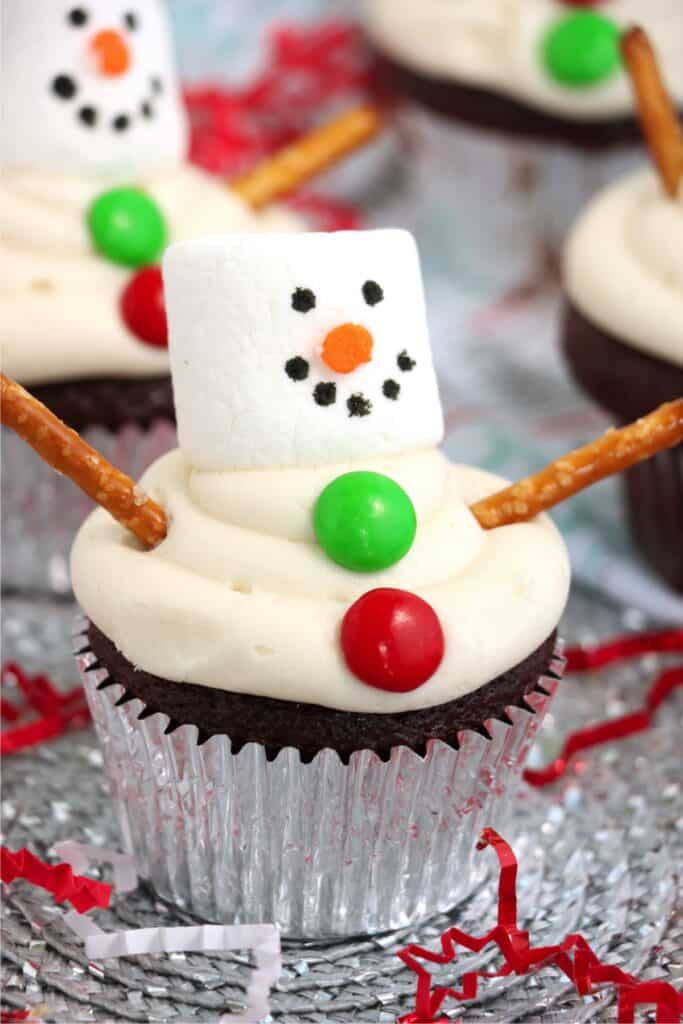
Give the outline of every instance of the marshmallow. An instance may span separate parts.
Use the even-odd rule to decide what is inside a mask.
[[[3,22],[0,79],[2,98],[2,167],[13,169],[71,173],[87,172],[121,180],[179,165],[187,149],[187,124],[179,92],[166,10],[160,0],[90,0],[82,5],[51,0],[12,0],[3,7]]]
[[[163,264],[180,447],[192,466],[207,470],[262,469],[317,465],[391,454],[434,446],[443,438],[443,419],[431,354],[418,254],[413,238],[406,231],[381,231],[260,236],[239,234],[180,243],[169,248]]]

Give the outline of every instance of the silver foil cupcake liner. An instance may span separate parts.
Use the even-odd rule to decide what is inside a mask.
[[[2,584],[4,589],[70,596],[69,558],[71,545],[78,528],[95,505],[73,483],[50,468],[22,441],[8,429],[3,428],[1,441],[2,553]],[[176,429],[168,420],[158,420],[147,431],[133,425],[127,426],[114,433],[103,428],[91,428],[83,432],[84,439],[121,470],[136,479],[152,462],[176,445]]]
[[[399,117],[412,159],[412,173],[404,225],[414,231],[422,250],[439,258],[430,269],[469,292],[503,295],[523,287],[539,287],[556,275],[562,247],[573,222],[596,192],[642,161],[642,151],[632,145],[594,152],[580,150],[557,142],[529,140],[465,125],[436,115],[414,104],[407,104]]]
[[[395,747],[386,763],[367,749],[353,754],[345,767],[334,750],[324,750],[306,765],[294,748],[285,749],[269,762],[264,747],[252,742],[233,755],[228,735],[217,735],[199,746],[196,726],[183,725],[168,733],[169,719],[160,712],[139,720],[145,705],[114,684],[89,647],[86,620],[79,619],[74,649],[99,738],[126,852],[134,854],[140,875],[150,882],[158,895],[203,919],[223,923],[276,923],[286,938],[325,939],[378,933],[411,925],[464,899],[483,880],[485,859],[475,855],[477,839],[487,825],[514,836],[515,797],[523,767],[561,676],[564,662],[558,645],[550,672],[526,698],[526,708],[509,707],[508,721],[488,720],[481,733],[461,732],[458,749],[440,741],[431,741],[424,757],[405,747]]]

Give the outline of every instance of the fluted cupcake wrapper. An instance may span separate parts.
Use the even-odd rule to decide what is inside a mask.
[[[76,532],[95,504],[70,481],[57,473],[45,463],[21,440],[8,429],[2,429],[1,489],[3,506],[2,523],[2,584],[4,588],[67,595],[71,593],[69,574],[69,554]],[[176,445],[176,428],[170,421],[159,419],[146,430],[132,424],[113,432],[97,426],[82,432],[84,439],[121,470],[135,479],[154,461]]]
[[[218,735],[199,745],[197,727],[186,725],[169,730],[169,719],[159,712],[146,716],[142,701],[129,697],[97,662],[87,640],[87,621],[79,620],[75,646],[78,664],[99,737],[126,851],[134,855],[141,875],[149,880],[159,895],[204,919],[224,923],[276,922],[286,937],[320,939],[376,933],[409,925],[459,902],[480,882],[484,871],[481,858],[475,860],[476,839],[486,825],[509,833],[522,768],[560,679],[564,663],[558,647],[551,671],[526,698],[526,708],[509,707],[506,721],[486,721],[482,733],[460,732],[457,747],[432,740],[424,757],[405,747],[395,747],[387,763],[367,749],[353,754],[346,766],[332,749],[322,751],[306,765],[295,748],[286,748],[269,762],[264,747],[252,742],[233,755],[228,735]]]

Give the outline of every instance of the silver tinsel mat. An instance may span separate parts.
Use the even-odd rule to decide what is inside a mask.
[[[657,726],[645,734],[580,757],[563,781],[542,791],[526,790],[520,799],[517,835],[510,836],[521,865],[518,885],[520,926],[530,930],[534,944],[553,944],[579,931],[600,956],[645,980],[664,979],[683,989],[683,896],[677,874],[683,866],[683,773],[680,738],[683,702],[679,694],[660,711]],[[65,927],[50,897],[18,881],[4,892],[2,959],[2,1004],[7,1007],[40,1006],[44,1021],[214,1021],[243,1007],[250,970],[249,957],[233,954],[148,956],[88,963],[81,945]],[[332,945],[285,945],[283,974],[271,1000],[272,1020],[287,1022],[390,1022],[414,1008],[415,978],[393,954],[412,940],[431,946],[450,923],[481,935],[495,922],[497,871],[490,850],[491,878],[465,904],[415,930]],[[67,838],[117,847],[117,839],[101,770],[101,758],[92,731],[77,733],[3,761],[2,841],[12,849],[24,846],[46,857],[54,843]],[[475,1003],[446,1005],[443,1018],[476,1022],[541,1021],[557,1024],[617,1020],[612,988],[583,1000],[554,968],[530,976],[485,982]],[[567,731],[639,706],[662,661],[655,656],[562,685],[533,757],[538,766],[555,757]],[[29,671],[47,670],[57,681],[73,685],[75,674],[67,653],[73,608],[5,600],[3,611],[3,659],[17,659]],[[576,591],[563,627],[568,643],[590,643],[649,625],[637,612],[609,607],[602,599]],[[190,917],[161,903],[144,887],[93,916],[105,930],[194,923]],[[457,985],[463,973],[494,961],[493,953],[467,955],[435,972],[435,982]]]

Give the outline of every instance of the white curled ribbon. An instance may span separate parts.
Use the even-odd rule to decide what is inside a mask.
[[[55,854],[64,862],[70,865],[75,874],[84,874],[91,865],[111,864],[114,875],[113,881],[115,891],[120,894],[134,891],[138,884],[138,877],[134,857],[106,848],[78,843],[74,840],[65,840],[54,845]]]
[[[206,953],[211,952],[252,951],[256,965],[247,988],[247,1006],[242,1013],[223,1015],[219,1024],[256,1024],[270,1013],[269,998],[271,988],[278,982],[282,968],[281,948],[279,930],[273,925],[251,925],[235,926],[213,925],[149,928],[108,933],[99,928],[91,918],[72,911],[64,915],[64,923],[84,941],[87,959],[95,960],[149,954],[187,952]]]

